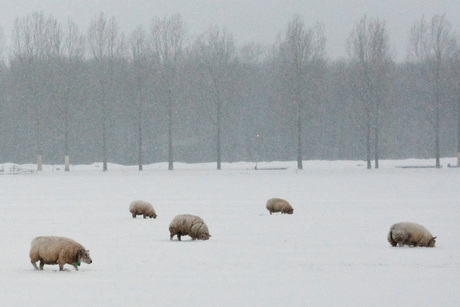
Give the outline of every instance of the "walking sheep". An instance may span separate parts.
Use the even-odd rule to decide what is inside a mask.
[[[156,219],[157,216],[151,204],[148,202],[140,200],[138,200],[130,203],[129,211],[132,213],[132,217],[134,218],[138,215],[143,215],[143,218],[146,218],[147,216],[151,218]]]
[[[211,236],[207,226],[201,218],[197,216],[186,214],[182,215],[178,215],[174,217],[169,226],[170,236],[171,241],[176,234],[179,241],[181,241],[181,236],[188,235],[194,240],[196,239],[203,240],[208,240]]]
[[[266,204],[266,209],[270,212],[270,216],[273,212],[280,212],[283,214],[293,214],[294,209],[292,207],[286,200],[278,198],[273,198],[268,200]]]
[[[87,250],[79,243],[69,238],[52,236],[41,236],[33,239],[31,243],[31,247],[29,255],[31,260],[31,262],[35,269],[39,269],[35,263],[40,260],[40,270],[43,270],[44,264],[51,265],[58,264],[60,271],[62,271],[65,263],[72,265],[78,272],[78,267],[82,261],[88,264],[93,263],[90,257],[89,250]]]
[[[433,237],[431,233],[423,226],[419,224],[415,223],[407,222],[401,222],[393,225],[391,227],[387,237],[388,242],[393,246],[400,246],[407,245],[411,246],[430,247],[434,247],[436,242],[435,241],[436,237]]]

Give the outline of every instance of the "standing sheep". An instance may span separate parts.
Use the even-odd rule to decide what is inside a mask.
[[[196,239],[203,240],[208,240],[211,236],[207,226],[201,218],[197,216],[186,214],[182,215],[177,215],[171,222],[169,226],[170,236],[171,241],[176,234],[179,241],[181,241],[181,236],[188,235],[194,240]]]
[[[31,243],[31,247],[29,255],[31,260],[31,262],[35,269],[39,269],[35,263],[40,260],[40,270],[43,270],[44,264],[51,265],[58,264],[61,272],[63,270],[64,264],[71,264],[78,272],[78,267],[82,261],[88,264],[93,263],[90,257],[89,250],[87,250],[79,243],[69,238],[52,236],[41,236],[33,239]]]
[[[411,246],[430,247],[434,247],[436,242],[435,241],[436,237],[433,237],[431,233],[423,226],[419,224],[415,223],[407,222],[401,222],[393,225],[391,227],[387,237],[388,242],[393,246],[400,246],[407,245]]]
[[[135,219],[137,215],[143,215],[143,218],[146,218],[147,216],[151,218],[156,219],[157,216],[151,204],[148,202],[140,200],[136,200],[138,201],[132,201],[130,204],[129,210],[132,214],[133,219],[134,217]]]
[[[293,210],[294,210],[290,204],[286,200],[278,198],[273,198],[268,200],[266,204],[266,209],[270,212],[270,216],[273,212],[280,212],[283,214],[293,214]]]

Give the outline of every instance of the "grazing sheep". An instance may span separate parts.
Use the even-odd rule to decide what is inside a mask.
[[[177,215],[171,222],[169,226],[170,236],[171,241],[176,234],[179,241],[181,241],[181,236],[188,235],[194,240],[196,239],[203,240],[208,240],[211,236],[209,233],[208,227],[200,217],[187,214],[182,215]]]
[[[52,236],[41,236],[33,239],[31,243],[31,247],[29,255],[31,260],[31,262],[35,269],[39,269],[35,263],[40,260],[40,270],[43,270],[44,264],[51,265],[58,264],[61,272],[63,270],[64,264],[71,264],[78,272],[78,267],[82,261],[88,264],[93,263],[90,257],[89,250],[87,250],[79,243],[69,238]]]
[[[273,212],[280,212],[283,214],[293,214],[293,210],[294,210],[290,204],[286,200],[278,198],[272,198],[267,201],[266,206],[267,210],[270,212],[270,216]]]
[[[133,219],[134,217],[135,219],[137,215],[143,215],[143,218],[146,218],[147,216],[151,218],[156,219],[157,216],[151,204],[148,202],[140,200],[136,200],[138,201],[132,201],[130,205],[129,210],[132,214]]]
[[[436,242],[435,241],[436,237],[433,237],[431,233],[423,226],[419,224],[415,223],[407,222],[401,222],[393,225],[391,227],[387,237],[388,242],[393,246],[401,246],[406,245],[413,246],[430,247],[434,247]]]

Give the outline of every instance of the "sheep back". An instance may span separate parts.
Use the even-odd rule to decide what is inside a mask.
[[[207,226],[201,218],[197,216],[187,214],[179,215],[174,217],[169,226],[170,236],[171,241],[176,234],[178,239],[181,240],[181,236],[188,235],[194,240],[196,239],[203,240],[208,240],[211,236]]]
[[[40,270],[43,270],[44,264],[51,265],[58,264],[61,272],[65,263],[72,265],[78,272],[78,266],[80,262],[84,262],[90,264],[92,261],[89,254],[89,250],[87,250],[79,243],[69,238],[52,236],[41,236],[33,239],[31,243],[31,247],[29,255],[34,268],[38,270],[36,262],[40,260]]]
[[[436,237],[433,237],[431,233],[423,226],[419,224],[410,222],[401,222],[393,225],[391,227],[387,237],[388,242],[393,246],[400,246],[407,245],[411,246],[430,247],[434,247],[436,242]]]
[[[292,207],[289,203],[289,202],[283,199],[277,198],[272,198],[267,201],[266,205],[266,209],[270,212],[270,216],[273,212],[280,212],[283,214],[293,214],[294,209]]]
[[[148,202],[140,200],[136,200],[138,201],[132,201],[130,204],[129,210],[131,213],[133,218],[136,218],[137,215],[143,215],[143,218],[149,217],[155,219],[157,216],[155,210],[154,210],[152,205]]]

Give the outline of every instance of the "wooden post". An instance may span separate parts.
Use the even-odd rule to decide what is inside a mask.
[[[42,171],[42,155],[38,154],[40,155],[37,155],[37,171]]]
[[[67,154],[65,157],[65,171],[69,171],[69,157]]]

